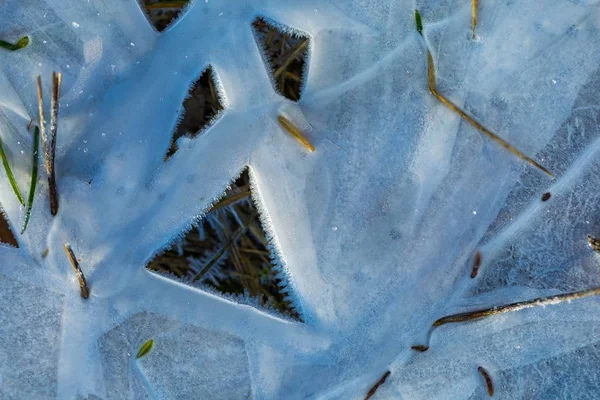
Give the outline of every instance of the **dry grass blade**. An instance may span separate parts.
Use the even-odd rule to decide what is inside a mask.
[[[435,321],[432,326],[433,328],[452,323],[463,322],[481,319],[496,315],[523,310],[524,309],[542,306],[552,305],[593,296],[600,295],[600,287],[588,290],[563,294],[545,297],[537,298],[530,300],[484,309],[450,315],[441,318]]]
[[[472,37],[474,40],[476,36],[475,33],[477,23],[478,9],[478,0],[472,0]]]
[[[233,244],[241,235],[246,229],[252,220],[258,216],[258,213],[254,212],[248,219],[245,224],[241,226],[232,234],[224,245],[217,252],[202,269],[193,277],[192,281],[196,281],[202,279],[206,274],[217,262],[223,255]]]
[[[169,9],[181,9],[189,2],[187,1],[169,1],[165,2],[159,2],[151,4],[146,4],[145,7],[148,10]]]
[[[302,40],[295,48],[291,50],[280,67],[274,72],[274,78],[276,79],[286,70],[290,63],[300,55],[306,48],[308,43],[307,39]]]
[[[25,219],[21,234],[24,233],[28,225],[35,196],[35,192],[37,183],[38,167],[39,135],[39,129],[36,125],[34,133],[33,145],[32,156],[32,161],[31,180],[27,204],[25,214]]]
[[[466,121],[476,128],[495,142],[515,155],[533,166],[539,169],[549,176],[554,178],[554,175],[548,170],[536,161],[526,155],[506,141],[483,126],[477,121],[471,117],[449,100],[438,92],[435,89],[432,93],[439,101],[447,107],[461,116]]]
[[[365,397],[365,400],[367,400],[371,399],[381,385],[383,385],[389,376],[390,376],[391,373],[388,369],[383,375],[370,389]]]
[[[211,211],[225,207],[231,204],[250,196],[251,194],[250,190],[248,186],[244,187],[246,188],[242,188],[242,191],[234,194],[225,198],[214,205]]]
[[[43,105],[43,94],[41,76],[38,76],[36,81],[37,85],[37,94],[39,117],[39,123],[41,136],[44,147],[44,152],[45,160],[48,160],[47,151],[46,146],[47,148],[47,138],[45,126],[45,119]],[[47,165],[46,166],[48,169]]]
[[[55,167],[55,155],[56,145],[57,127],[59,107],[60,90],[62,77],[61,73],[56,73],[54,72],[52,76],[51,114],[50,131],[50,135],[47,156],[50,158],[45,162],[48,170],[50,205],[52,215],[56,215],[58,211],[58,195],[56,186]]]
[[[72,249],[69,244],[65,244],[64,249],[75,273],[79,283],[82,298],[87,299],[89,296],[89,290],[85,278],[77,260]]]
[[[427,65],[428,83],[429,89],[433,96],[437,99],[444,105],[452,111],[456,113],[464,120],[473,126],[492,140],[516,156],[542,171],[546,174],[553,178],[555,177],[550,171],[534,160],[526,155],[506,141],[485,127],[480,123],[470,116],[447,98],[437,91],[435,73],[435,66],[431,52],[427,48]],[[420,15],[416,9],[415,11],[415,15],[417,27],[417,31],[422,35],[422,25]]]
[[[498,306],[445,316],[435,321],[432,325],[428,333],[428,341],[434,329],[438,327],[446,324],[473,321],[482,319],[501,314],[518,311],[530,308],[539,307],[543,307],[585,298],[593,296],[600,295],[600,288],[593,288],[593,289],[550,296],[537,298],[530,300]],[[416,351],[423,352],[429,349],[429,345],[415,345],[410,348]]]
[[[280,115],[278,116],[278,120],[282,127],[293,137],[306,148],[311,152],[314,152],[315,148],[293,123],[286,118]]]

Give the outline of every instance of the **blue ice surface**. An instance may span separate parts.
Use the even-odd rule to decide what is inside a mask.
[[[600,287],[600,257],[587,244],[587,235],[600,235],[600,148],[598,95],[600,84],[600,9],[597,1],[480,1],[476,37],[472,39],[470,1],[300,0],[195,1],[183,11],[180,19],[161,35],[151,28],[136,0],[7,0],[0,4],[0,39],[14,41],[27,34],[32,44],[14,53],[0,49],[0,137],[20,188],[29,187],[32,137],[26,125],[38,117],[35,78],[41,75],[48,109],[51,71],[63,72],[56,166],[61,209],[56,217],[49,215],[47,182],[43,166],[28,230],[18,235],[24,212],[11,190],[4,172],[0,173],[0,202],[20,247],[0,246],[0,398],[182,398],[210,394],[227,398],[278,399],[285,398],[362,399],[387,369],[392,373],[375,394],[378,399],[486,398],[486,388],[477,366],[488,370],[499,398],[598,398],[600,383],[598,335],[600,300],[594,296],[436,328],[430,335],[428,352],[416,353],[410,346],[426,343],[432,323],[443,315]],[[253,192],[288,294],[306,322],[296,323],[255,307],[145,270],[145,263],[194,225],[246,166],[250,168]],[[257,15],[311,39],[302,99],[294,104],[277,94],[250,25]],[[188,88],[210,64],[226,106],[220,119],[199,137],[179,139],[179,151],[167,162],[163,161]],[[491,141],[433,97],[427,87],[427,49],[433,54],[438,91],[494,132],[553,172],[553,180]],[[62,247],[70,243],[92,288],[89,300],[81,299],[77,282]],[[277,124],[277,115],[284,115],[302,130],[317,150],[310,154]],[[133,357],[151,335],[156,347],[145,359]],[[415,31],[414,8],[419,7],[424,23],[423,38]],[[476,250],[483,256],[478,277],[469,278]],[[549,202],[539,200],[545,191],[553,193]]]

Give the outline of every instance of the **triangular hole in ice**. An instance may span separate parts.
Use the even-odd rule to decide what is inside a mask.
[[[12,231],[4,213],[0,211],[0,242],[3,243],[8,244],[15,247],[19,247],[16,239]]]
[[[271,253],[269,244],[259,218],[259,214],[251,198],[249,172],[247,168],[231,186],[220,201],[216,203],[201,221],[197,227],[186,233],[184,237],[178,240],[167,250],[150,261],[147,268],[152,270],[170,273],[185,280],[191,280],[226,294],[247,296],[260,306],[273,309],[300,321],[300,317],[282,289],[286,283],[279,278],[278,272],[273,269],[273,260],[279,256]]]
[[[267,21],[260,17],[255,19],[252,25],[255,33],[255,37],[262,51],[264,61],[271,76],[275,88],[279,94],[293,101],[299,101],[305,81],[309,43],[309,36],[291,28]]]
[[[173,133],[171,145],[166,155],[166,159],[170,158],[177,150],[177,140],[183,136],[195,137],[208,128],[208,126],[219,118],[219,114],[224,107],[216,77],[210,65],[202,73],[199,79],[194,82],[188,92],[188,95],[182,104],[181,118]]]
[[[190,1],[188,0],[175,0],[171,1],[155,0],[138,0],[146,15],[149,21],[159,33],[166,30],[176,19],[181,17],[181,13],[187,6]]]

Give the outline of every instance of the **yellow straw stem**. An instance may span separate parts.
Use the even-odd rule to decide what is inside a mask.
[[[315,152],[315,148],[294,124],[286,118],[280,115],[279,114],[278,120],[282,127],[293,137],[307,149],[311,152]]]

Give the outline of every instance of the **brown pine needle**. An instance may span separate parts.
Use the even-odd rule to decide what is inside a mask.
[[[367,400],[371,399],[381,385],[383,385],[389,376],[390,376],[391,373],[388,369],[383,375],[370,389],[365,397],[365,400]]]
[[[282,127],[294,138],[311,152],[315,152],[315,148],[294,124],[282,115],[278,115],[278,120]]]
[[[77,260],[72,249],[69,244],[65,244],[64,249],[75,273],[78,280],[81,292],[81,297],[85,299],[89,298],[89,290],[85,278]]]
[[[486,369],[485,370],[482,366],[478,367],[478,370],[483,377],[485,381],[488,394],[491,397],[493,397],[494,391],[494,389],[492,381],[490,376]]]
[[[529,157],[500,137],[486,128],[481,124],[436,90],[435,66],[431,52],[427,48],[427,67],[428,83],[431,94],[435,97],[444,105],[452,111],[456,113],[462,118],[492,140],[518,157],[542,171],[551,177],[554,178],[553,174],[539,163]],[[420,25],[420,15],[416,9],[415,11],[417,30],[421,35],[422,27]]]
[[[476,36],[475,33],[477,23],[478,5],[478,0],[472,0],[472,39],[475,39]]]

